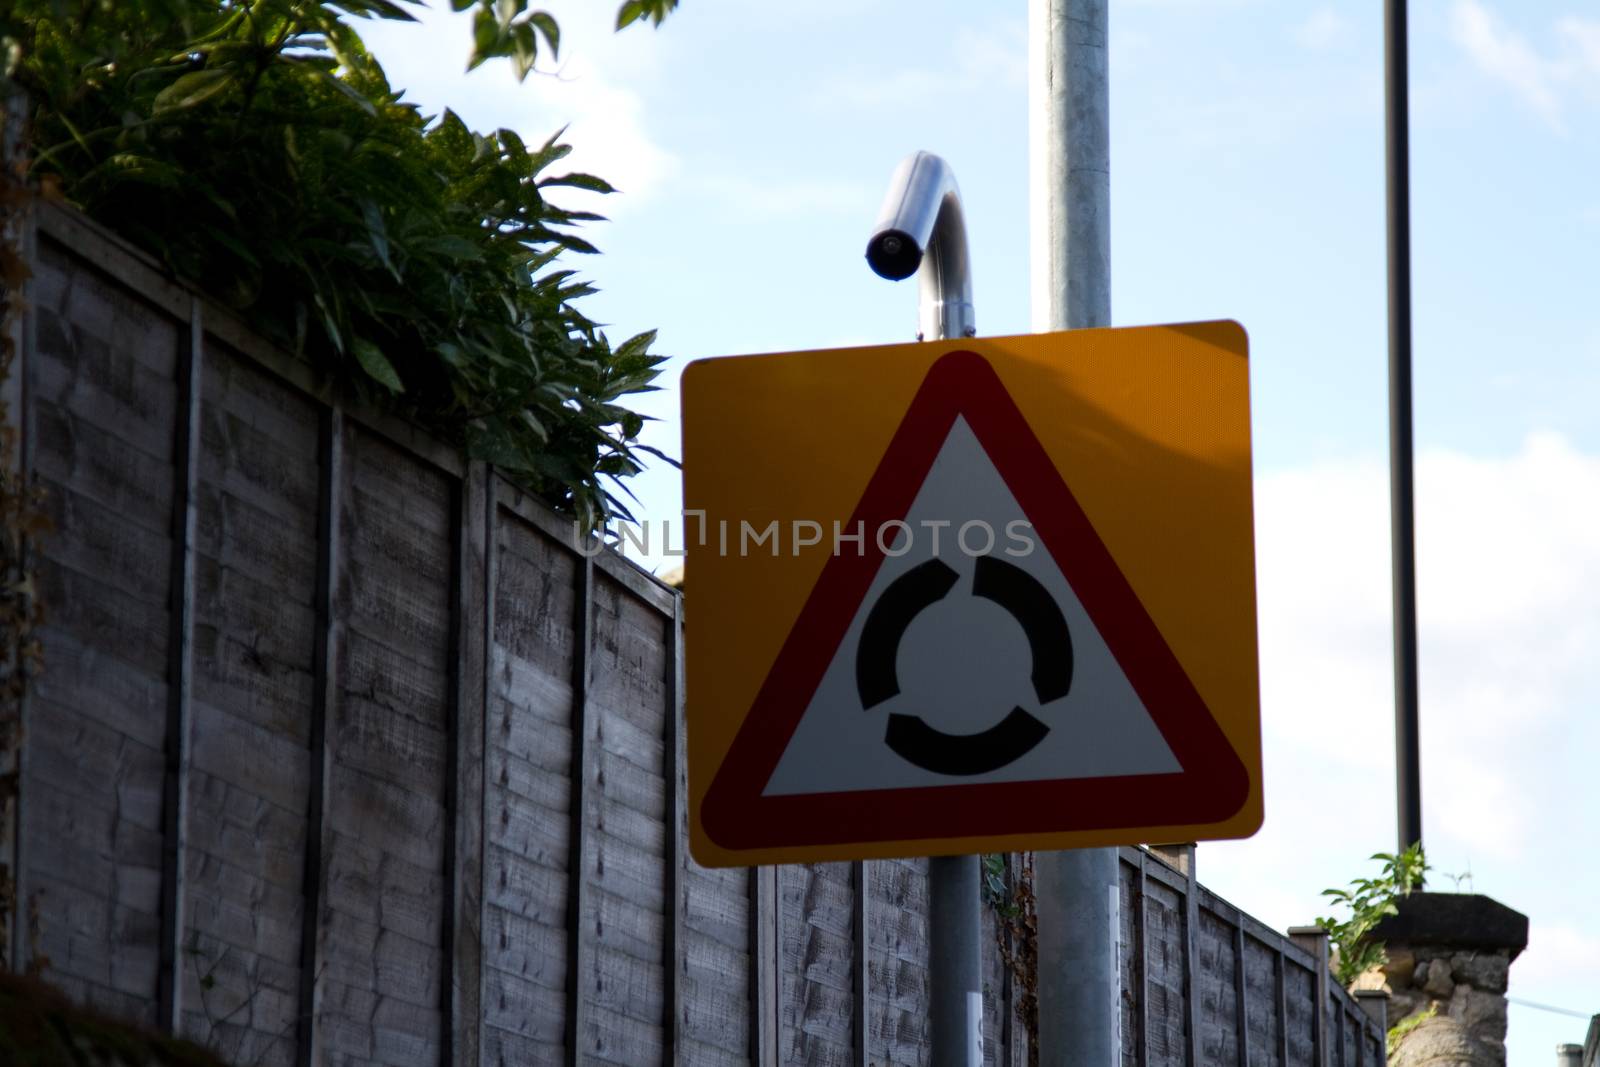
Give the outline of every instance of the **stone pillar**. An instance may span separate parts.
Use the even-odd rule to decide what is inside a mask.
[[[1418,892],[1397,901],[1399,914],[1384,919],[1373,934],[1385,943],[1389,962],[1357,979],[1355,989],[1378,989],[1390,993],[1389,1026],[1405,1025],[1408,1030],[1390,1061],[1390,1067],[1506,1067],[1507,993],[1509,965],[1527,945],[1528,917],[1483,895]],[[1414,1016],[1431,1013],[1431,1017],[1415,1020]]]

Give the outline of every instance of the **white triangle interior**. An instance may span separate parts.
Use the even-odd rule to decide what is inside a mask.
[[[764,796],[875,790],[982,782],[1011,782],[1179,772],[1181,767],[1058,565],[1030,528],[1009,525],[1027,517],[965,420],[957,418],[905,520],[911,528],[908,551],[885,559],[763,792]],[[1073,677],[1067,695],[1041,705],[1030,681],[1033,660],[1023,628],[1002,606],[972,594],[976,561],[986,544],[985,527],[994,533],[993,557],[1022,569],[1046,589],[1063,613],[1072,642]],[[1029,752],[1002,767],[973,775],[944,775],[913,764],[888,747],[884,736],[890,713],[913,714],[938,731],[958,735],[976,734],[996,725],[1015,706],[1040,719],[1050,730]],[[856,655],[867,615],[887,587],[904,573],[936,556],[960,576],[944,598],[920,612],[901,636],[896,663],[899,694],[864,711],[856,683]],[[969,528],[965,548],[956,541],[962,525],[974,521],[985,525]],[[840,551],[856,551],[847,541]]]

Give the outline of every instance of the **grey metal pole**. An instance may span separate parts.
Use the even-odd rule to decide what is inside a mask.
[[[1032,315],[1034,330],[1098,327],[1110,324],[1109,133],[1106,0],[1030,0],[1030,175]],[[1039,985],[1039,1063],[1045,1067],[1109,1067],[1120,1062],[1120,1012],[1118,960],[1119,877],[1117,849],[1101,848],[1038,854],[1036,858]]]
[[[975,336],[969,256],[959,192],[951,169],[939,156],[917,151],[899,164],[866,251],[869,266],[883,277],[898,280],[917,274],[919,281],[919,339]],[[982,1067],[981,923],[978,856],[931,857],[929,864],[930,1017],[931,1067]]]
[[[1408,117],[1407,6],[1404,0],[1385,0],[1385,71],[1391,494],[1393,615],[1398,841],[1400,851],[1422,841],[1414,539]]]

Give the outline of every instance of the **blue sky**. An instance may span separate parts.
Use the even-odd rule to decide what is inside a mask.
[[[1531,915],[1532,945],[1512,969],[1513,997],[1600,1012],[1600,794],[1590,777],[1600,745],[1600,362],[1600,14],[1575,3],[1514,4],[1507,0],[1417,0],[1412,5],[1414,266],[1425,837],[1434,866]],[[1255,839],[1200,848],[1201,879],[1279,929],[1322,913],[1321,889],[1369,872],[1368,854],[1394,847],[1389,623],[1381,29],[1378,5],[1247,0],[1111,0],[1113,323],[1123,325],[1234,317],[1251,333],[1267,823]],[[613,219],[589,232],[605,254],[575,261],[601,288],[587,309],[621,336],[658,326],[660,351],[675,355],[649,410],[652,443],[678,451],[676,376],[692,357],[909,340],[915,329],[915,285],[877,279],[861,259],[866,235],[895,162],[919,147],[943,154],[960,177],[970,230],[979,332],[998,335],[1028,330],[1026,3],[842,0],[787,4],[692,0],[662,28],[610,33],[611,0],[551,5],[565,32],[561,59],[519,86],[502,64],[463,74],[470,30],[463,18],[433,11],[422,27],[377,26],[367,34],[394,81],[430,111],[449,105],[476,127],[507,126],[536,139],[569,122],[574,164],[606,176],[625,191],[599,207]],[[1510,1067],[1544,1067],[1558,1041],[1582,1041],[1585,1021],[1512,1006]],[[660,520],[680,507],[677,472],[660,466],[634,482],[646,515]]]

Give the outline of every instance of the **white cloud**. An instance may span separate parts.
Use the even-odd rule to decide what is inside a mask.
[[[1506,27],[1483,5],[1473,0],[1457,0],[1452,12],[1451,27],[1453,38],[1483,72],[1511,88],[1536,112],[1556,129],[1561,127],[1561,102],[1556,88],[1564,76],[1557,65],[1539,56],[1527,41]]]
[[[1596,961],[1600,959],[1600,936],[1575,924],[1574,923],[1530,923],[1529,944],[1516,963],[1513,975],[1517,985],[1571,986],[1577,983],[1593,983],[1596,973]]]
[[[1600,457],[1579,452],[1557,435],[1535,433],[1511,456],[1488,458],[1444,450],[1427,450],[1417,458],[1417,536],[1423,801],[1430,856],[1439,872],[1475,869],[1478,892],[1507,893],[1509,905],[1527,907],[1516,884],[1537,857],[1600,834],[1600,804],[1573,779],[1582,753],[1600,748],[1600,656]],[[1208,846],[1201,877],[1246,909],[1277,926],[1305,922],[1326,907],[1317,891],[1368,871],[1367,854],[1394,846],[1394,810],[1388,468],[1374,457],[1263,473],[1256,481],[1258,594],[1267,818],[1256,839]]]
[[[871,190],[857,183],[821,178],[749,177],[724,168],[694,179],[696,186],[717,199],[725,211],[741,221],[762,222],[793,217],[814,218],[823,215],[854,217],[870,217],[882,190]]]
[[[561,203],[614,215],[625,213],[657,192],[679,169],[677,158],[654,141],[648,132],[646,90],[658,67],[660,43],[649,34],[612,33],[607,4],[591,4],[557,12],[562,30],[561,63],[541,58],[538,71],[519,84],[506,61],[492,61],[463,76],[471,45],[470,18],[440,3],[418,11],[419,24],[375,23],[360,28],[394,84],[432,115],[448,106],[476,129],[510,128],[536,146],[564,125],[572,153],[549,171],[579,170],[598,174],[625,194],[607,198],[575,190],[562,191]]]
[[[1346,37],[1349,27],[1348,21],[1332,7],[1325,6],[1317,9],[1303,22],[1294,28],[1292,35],[1301,46],[1313,50],[1322,50],[1330,48],[1341,42]]]
[[[1581,95],[1592,101],[1600,98],[1600,20],[1565,15],[1553,25],[1554,45],[1546,54],[1502,22],[1498,16],[1478,0],[1457,0],[1451,12],[1451,36],[1481,72],[1510,89],[1556,132],[1565,132],[1565,115],[1571,96]]]
[[[897,110],[907,106],[966,93],[985,86],[1019,87],[1025,84],[1027,72],[1026,24],[1019,19],[1000,22],[980,29],[965,27],[954,32],[952,49],[947,55],[934,57],[934,65],[920,67],[895,65],[891,74],[855,72],[844,74],[823,85],[814,100],[827,108]]]
[[[613,212],[644,201],[678,171],[678,159],[655,142],[645,130],[643,97],[635,90],[603,78],[589,59],[575,60],[564,69],[561,77],[543,85],[538,111],[547,117],[547,122],[570,121],[564,140],[573,146],[573,153],[562,162],[563,166],[598,174],[626,194],[620,205],[608,197],[600,210]]]

